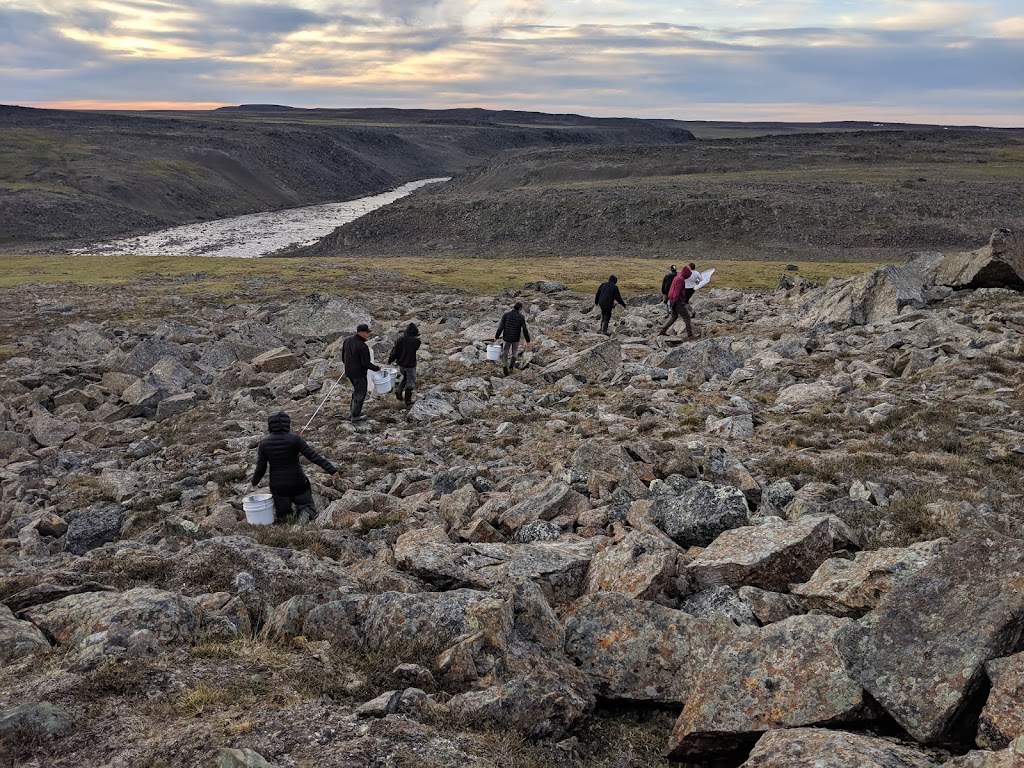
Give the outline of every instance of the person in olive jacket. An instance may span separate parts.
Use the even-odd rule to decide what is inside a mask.
[[[311,448],[301,436],[290,432],[291,421],[289,415],[283,412],[277,412],[268,417],[268,434],[259,441],[256,468],[251,480],[252,487],[256,487],[262,479],[269,466],[270,472],[269,484],[275,508],[275,522],[282,522],[297,508],[300,523],[306,523],[316,516],[310,483],[303,471],[299,461],[300,454],[321,467],[336,480],[340,475],[334,465]]]
[[[366,342],[369,337],[370,330],[368,324],[361,324],[357,326],[356,333],[345,340],[342,347],[342,359],[346,376],[353,385],[353,391],[350,407],[350,417],[352,421],[362,421],[366,418],[362,413],[362,409],[367,393],[367,375],[369,370],[380,371],[380,367],[374,364],[371,360],[370,350]]]
[[[411,407],[413,400],[413,393],[416,383],[416,370],[417,364],[416,353],[421,345],[418,328],[414,323],[409,323],[403,335],[399,337],[388,358],[388,363],[398,363],[400,378],[395,391],[396,398],[400,401],[404,400],[406,407]]]

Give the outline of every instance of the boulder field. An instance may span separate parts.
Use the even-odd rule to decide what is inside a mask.
[[[666,313],[656,295],[630,297],[605,338],[586,296],[547,282],[489,297],[429,286],[326,295],[231,305],[163,291],[142,303],[121,292],[30,284],[10,296],[0,392],[0,765],[438,766],[449,765],[710,765],[752,768],[995,768],[1024,762],[1024,303],[1020,246],[1010,232],[998,231],[987,248],[967,254],[922,254],[904,264],[820,287],[786,277],[772,293],[705,287],[693,299],[698,339],[656,335]],[[319,515],[307,525],[249,526],[242,507],[268,414],[284,409],[300,429],[324,403],[302,436],[342,470],[339,482],[307,464]],[[419,388],[409,409],[388,393],[367,400],[365,422],[346,421],[349,384],[338,385],[340,341],[365,321],[379,362],[409,321],[420,328]],[[508,377],[485,354],[501,313],[522,300],[533,339]]]

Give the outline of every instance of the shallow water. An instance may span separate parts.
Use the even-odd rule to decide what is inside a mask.
[[[412,181],[385,193],[343,202],[323,204],[272,212],[264,212],[175,227],[140,236],[104,242],[77,249],[72,252],[86,254],[178,255],[249,258],[263,256],[288,247],[312,244],[338,227],[376,209],[395,201],[428,184],[448,181],[447,177]]]

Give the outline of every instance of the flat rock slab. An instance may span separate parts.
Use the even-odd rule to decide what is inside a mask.
[[[77,645],[93,634],[118,628],[126,631],[147,630],[158,643],[165,644],[187,641],[194,637],[200,626],[202,615],[201,608],[196,601],[178,594],[151,588],[137,588],[122,593],[96,592],[73,595],[24,610],[23,616],[41,629],[61,646]]]
[[[810,728],[768,730],[758,741],[750,756],[740,768],[939,768],[923,752],[888,740],[849,732]]]
[[[933,560],[949,540],[918,543],[908,548],[883,548],[878,550],[857,552],[852,560],[841,558],[831,558],[822,563],[806,583],[795,586],[791,593],[800,597],[808,609],[816,609],[838,616],[859,618],[876,606],[883,596]]]
[[[691,579],[700,590],[719,585],[738,586],[753,586],[768,590],[786,591],[790,584],[805,581],[832,552],[832,539],[828,521],[822,517],[807,517],[791,523],[772,516],[760,524],[724,531],[686,567]]]
[[[707,662],[699,667],[692,684],[692,692],[672,731],[667,757],[683,760],[736,753],[750,748],[765,731],[779,728],[850,723],[870,719],[871,712],[860,685],[849,677],[833,640],[837,632],[851,621],[820,615],[795,616],[760,629],[740,628],[733,639],[722,643]]]
[[[552,603],[565,602],[574,599],[581,594],[586,573],[594,554],[594,544],[586,540],[545,542],[538,541],[520,545],[497,543],[453,543],[442,527],[436,526],[402,534],[397,540],[394,551],[398,567],[442,589],[465,587],[483,589],[525,578],[537,584]]]
[[[622,366],[621,343],[615,339],[606,341],[544,367],[540,373],[548,382],[554,382],[568,374],[572,374],[587,383],[594,383],[611,379]]]
[[[570,609],[565,619],[565,652],[587,678],[599,696],[612,699],[682,704],[689,697],[693,679],[706,663],[716,644],[731,633],[731,627],[694,617],[684,612],[612,592],[603,592],[582,597]]]
[[[984,662],[1017,652],[1024,625],[1024,542],[989,531],[973,530],[885,597],[870,614],[843,629],[837,641],[852,675],[918,742],[935,743],[953,738],[961,717],[984,682]]]

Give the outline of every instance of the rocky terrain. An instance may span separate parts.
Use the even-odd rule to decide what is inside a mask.
[[[342,227],[308,252],[323,254],[430,254],[602,256],[647,255],[705,261],[710,258],[903,260],[910,251],[983,246],[985,232],[999,226],[1024,227],[1020,202],[1024,195],[1024,130],[950,130],[908,127],[902,130],[804,133],[799,135],[704,139],[668,146],[570,146],[505,152],[443,185],[379,210]]]
[[[665,314],[656,296],[631,297],[605,338],[586,297],[544,280],[496,297],[444,291],[381,271],[353,276],[350,294],[289,295],[270,283],[240,304],[195,292],[195,280],[99,289],[36,283],[6,291],[0,317],[0,764],[7,766],[654,766],[1004,768],[1024,760],[1024,490],[1020,475],[1024,446],[1024,254],[1013,232],[999,231],[976,252],[921,254],[912,261],[816,288],[789,272],[773,293],[704,288],[694,299],[698,340],[655,336]],[[284,408],[298,429],[332,390],[341,338],[362,321],[371,321],[378,360],[404,325],[415,320],[424,336],[417,401],[408,411],[389,394],[368,402],[366,423],[345,422],[348,385],[333,393],[304,436],[342,468],[338,484],[309,466],[320,514],[310,525],[248,526],[240,509],[268,413]],[[483,354],[499,316],[516,297],[524,302],[534,338],[512,376],[502,378]]]
[[[0,105],[0,243],[5,246],[89,240],[248,213],[347,200],[379,193],[413,180],[451,175],[503,150],[577,143],[637,143],[693,141],[693,135],[676,122],[474,110],[291,110],[229,109],[210,112],[85,112],[30,109]]]

